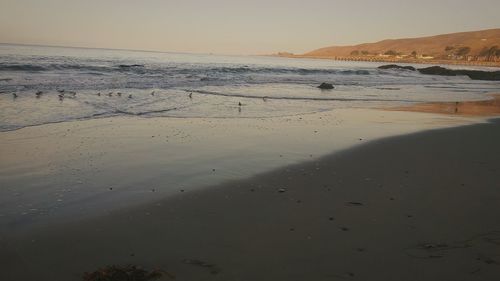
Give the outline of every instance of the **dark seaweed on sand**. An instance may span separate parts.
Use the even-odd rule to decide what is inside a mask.
[[[104,267],[92,272],[88,272],[84,273],[83,280],[86,281],[147,281],[156,280],[160,278],[165,275],[172,277],[174,277],[164,271],[156,270],[148,271],[134,265],[130,265],[122,266],[113,265],[111,266]]]

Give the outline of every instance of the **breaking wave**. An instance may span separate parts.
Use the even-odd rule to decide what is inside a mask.
[[[0,63],[0,71],[33,72],[55,71],[74,70],[91,72],[95,74],[103,74],[117,72],[128,72],[140,74],[184,74],[188,75],[205,74],[277,74],[300,75],[367,75],[374,74],[367,70],[347,70],[312,68],[290,68],[268,67],[253,67],[245,66],[223,67],[217,67],[203,66],[193,67],[189,65],[166,66],[162,66],[135,64],[103,65],[73,64],[12,64]]]

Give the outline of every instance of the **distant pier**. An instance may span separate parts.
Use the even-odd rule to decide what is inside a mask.
[[[459,65],[481,66],[492,67],[500,67],[500,61],[486,61],[472,60],[468,61],[464,60],[457,60],[435,59],[402,58],[373,56],[331,56],[333,57],[325,56],[317,56],[295,55],[279,55],[280,57],[297,58],[327,59],[338,61],[348,61],[371,62],[401,63],[428,64],[436,64]]]

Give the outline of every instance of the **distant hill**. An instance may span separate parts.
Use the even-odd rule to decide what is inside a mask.
[[[364,57],[386,56],[403,58],[407,57],[436,59],[465,60],[500,61],[500,28],[479,31],[455,33],[418,38],[396,39],[389,39],[374,43],[367,43],[351,46],[335,46],[318,49],[298,56],[303,57],[331,58],[340,57]]]

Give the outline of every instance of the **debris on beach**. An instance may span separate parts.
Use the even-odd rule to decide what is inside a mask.
[[[214,264],[208,263],[200,260],[194,259],[184,259],[182,262],[186,264],[207,268],[210,270],[210,273],[215,275],[216,274],[220,273],[222,271]]]
[[[280,193],[283,193],[287,191],[286,188],[282,188],[278,189],[279,194]]]
[[[406,249],[405,252],[407,255],[413,258],[426,259],[430,259],[443,258],[445,253],[451,250],[462,249],[472,247],[471,243],[470,245],[471,240],[465,240],[467,241],[462,241],[450,243],[421,243],[411,248]]]
[[[346,205],[351,206],[363,206],[364,204],[360,202],[359,202],[349,201],[351,202],[347,202]]]
[[[101,268],[93,272],[85,272],[83,278],[84,281],[145,281],[156,280],[164,276],[166,276],[172,279],[176,279],[174,275],[164,271],[160,270],[156,270],[148,271],[140,267],[133,265],[129,265],[121,266],[114,265]]]
[[[343,274],[339,274],[331,275],[334,277],[341,279],[349,279],[354,278],[355,274],[351,272],[347,272]]]
[[[319,86],[318,87],[319,89],[330,90],[330,89],[334,89],[334,86],[332,84],[328,83],[323,83]]]
[[[429,250],[440,250],[449,248],[449,246],[447,244],[443,243],[433,244],[435,243],[426,243],[418,245],[419,248]]]
[[[500,263],[489,257],[479,257],[475,259],[478,261],[479,261],[483,262],[487,264],[496,264],[496,265],[500,264]]]

